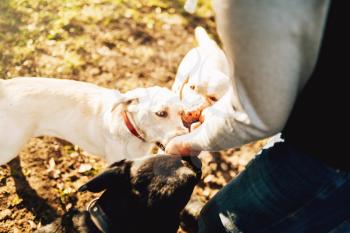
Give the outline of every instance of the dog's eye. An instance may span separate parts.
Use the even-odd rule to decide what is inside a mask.
[[[168,115],[167,111],[159,111],[155,113],[157,116],[164,118],[168,116]]]
[[[216,102],[218,99],[214,96],[208,96],[208,97],[211,101]]]

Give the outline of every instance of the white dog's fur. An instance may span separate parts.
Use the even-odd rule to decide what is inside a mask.
[[[30,138],[40,136],[52,136],[67,140],[81,147],[88,152],[105,157],[109,163],[125,158],[132,158],[145,156],[151,150],[153,143],[158,142],[165,144],[173,137],[188,132],[183,126],[181,115],[182,108],[178,97],[169,90],[159,87],[139,88],[123,94],[118,91],[104,88],[91,84],[77,81],[42,78],[16,78],[8,80],[0,80],[0,164],[4,164],[15,157],[24,145]],[[128,112],[130,120],[145,140],[145,142],[130,133],[121,115],[124,110]],[[166,112],[165,118],[156,114],[162,111]]]
[[[180,96],[186,107],[186,112],[188,113],[201,111],[222,97],[227,91],[230,85],[229,71],[229,65],[226,57],[223,51],[213,39],[212,40],[203,27],[197,27],[195,30],[195,37],[199,46],[190,50],[181,62],[178,69],[175,81],[171,89]],[[194,114],[198,117],[201,114]]]

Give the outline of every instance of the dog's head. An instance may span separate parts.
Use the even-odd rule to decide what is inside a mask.
[[[211,105],[221,98],[227,91],[231,85],[229,77],[229,67],[228,62],[224,53],[219,47],[214,40],[210,39],[204,29],[196,30],[196,36],[199,46],[190,50],[181,62],[178,69],[175,81],[172,87],[173,91],[178,94],[184,105],[185,111],[183,115],[184,119],[183,120],[187,127],[192,123],[199,120],[199,117],[202,110]]]
[[[183,111],[183,106],[178,96],[168,89],[155,86],[156,87],[138,88],[128,92],[125,95],[127,100],[126,109],[132,119],[134,125],[147,142],[160,142],[165,146],[169,140],[176,136],[187,133],[188,131],[183,124],[181,118]]]
[[[201,164],[198,158],[187,158],[186,160],[176,157],[165,155],[156,155],[158,156],[147,157],[136,160],[123,160],[113,164],[107,169],[84,185],[80,190],[95,192],[105,191],[97,202],[110,221],[113,232],[176,232],[179,225],[179,217],[180,211],[184,208],[201,176]]]
[[[205,73],[198,73],[189,75],[187,79],[182,86],[177,92],[184,105],[184,109],[182,117],[184,124],[187,128],[193,123],[200,120],[201,112],[206,108],[210,106],[220,99],[226,92],[229,88],[230,82],[229,78],[221,72],[212,70]]]

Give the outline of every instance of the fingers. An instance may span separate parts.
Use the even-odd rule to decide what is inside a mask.
[[[169,142],[166,147],[166,153],[174,155],[189,156],[198,156],[201,151],[206,150],[210,147],[207,146],[209,145],[207,127],[208,122],[205,122],[197,128],[192,131],[191,133],[183,135],[176,137]]]
[[[201,152],[196,150],[192,147],[192,146],[190,142],[185,142],[186,140],[181,136],[175,138],[169,142],[165,150],[167,154],[183,156],[196,156]]]

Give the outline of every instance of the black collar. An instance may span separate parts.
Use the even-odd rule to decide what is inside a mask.
[[[87,211],[89,212],[91,220],[99,231],[103,233],[110,233],[111,231],[111,225],[110,221],[108,217],[103,210],[99,204],[97,203],[98,199],[97,197],[96,199],[92,200],[87,207]]]

